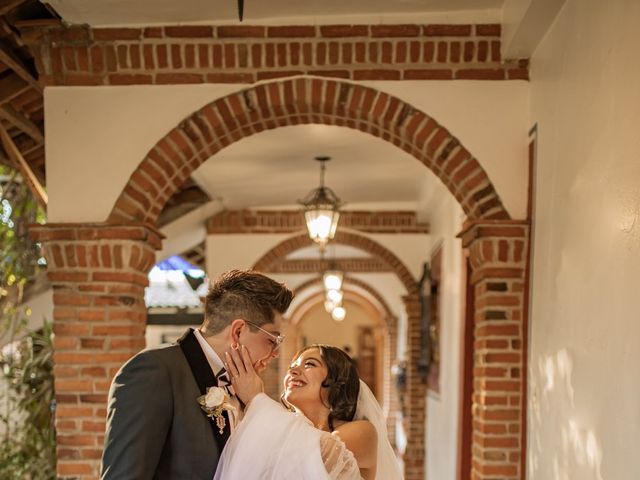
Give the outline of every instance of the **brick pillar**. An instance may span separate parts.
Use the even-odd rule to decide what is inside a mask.
[[[387,415],[387,427],[389,440],[394,448],[396,445],[396,422],[400,408],[397,389],[396,390],[395,379],[391,372],[392,363],[396,361],[397,353],[397,319],[392,317],[388,317],[384,320],[387,326],[386,331],[383,368],[383,404],[385,407]]]
[[[58,478],[95,479],[98,475],[104,437],[107,395],[111,380],[122,364],[145,346],[146,310],[144,300],[144,289],[147,284],[147,272],[155,262],[155,250],[161,247],[161,237],[156,231],[144,226],[120,226],[101,224],[49,224],[32,228],[33,238],[43,245],[48,264],[48,277],[53,287],[54,366],[58,457],[57,470]]]
[[[470,476],[471,480],[520,480],[523,476],[521,461],[525,448],[524,439],[526,388],[525,298],[526,253],[529,229],[527,223],[511,221],[491,221],[470,224],[460,235],[464,247],[469,249],[469,257],[472,268],[470,283],[475,292],[473,396],[472,410],[473,424],[472,453],[472,470]]]
[[[407,381],[405,398],[406,406],[406,415],[404,419],[407,436],[407,448],[404,456],[405,472],[405,480],[424,480],[425,474],[425,465],[426,447],[425,443],[426,401],[426,383],[422,383],[417,367],[420,354],[420,341],[421,335],[420,328],[421,306],[417,292],[403,297],[407,315],[408,328],[407,339]]]

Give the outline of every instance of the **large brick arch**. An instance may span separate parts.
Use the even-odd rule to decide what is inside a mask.
[[[374,240],[356,233],[343,231],[338,231],[332,241],[336,243],[355,247],[365,251],[375,256],[388,265],[391,270],[395,273],[404,286],[408,293],[413,293],[417,291],[417,283],[408,269],[400,259],[392,252]],[[289,254],[297,250],[313,244],[306,232],[286,239],[276,245],[255,262],[252,269],[260,271],[267,271],[277,261],[282,259]]]
[[[448,130],[426,114],[400,99],[370,87],[326,78],[298,77],[253,86],[214,101],[183,120],[152,147],[131,177],[117,200],[108,219],[108,223],[140,222],[154,225],[167,200],[198,166],[225,147],[250,135],[278,127],[305,124],[321,124],[343,126],[365,132],[390,142],[412,155],[438,176],[461,205],[470,220],[505,219],[510,218],[495,189],[481,165]]]

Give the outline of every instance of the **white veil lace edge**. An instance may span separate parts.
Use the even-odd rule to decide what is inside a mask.
[[[377,466],[376,479],[393,480],[401,480],[403,477],[399,462],[393,449],[388,439],[388,434],[384,414],[379,404],[370,388],[360,379],[360,386],[356,410],[353,420],[367,420],[372,423],[376,430],[378,437]]]

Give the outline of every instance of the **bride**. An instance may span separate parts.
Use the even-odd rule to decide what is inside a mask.
[[[388,440],[383,414],[372,392],[359,378],[351,358],[339,348],[326,345],[314,345],[304,349],[296,355],[284,379],[283,406],[262,393],[262,382],[255,372],[246,347],[226,356],[226,367],[237,395],[248,400],[244,418],[230,438],[222,454],[214,480],[256,479],[301,480],[337,479],[342,480],[400,480],[402,476],[396,457]]]

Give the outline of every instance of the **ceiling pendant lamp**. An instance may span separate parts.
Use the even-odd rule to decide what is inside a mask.
[[[343,282],[344,277],[344,273],[339,270],[326,270],[323,275],[323,283],[325,290],[341,290]]]
[[[239,20],[241,23],[243,19],[244,9],[244,0],[239,0],[237,1],[238,7],[238,14]]]
[[[334,321],[339,322],[343,321],[345,319],[346,315],[346,310],[343,306],[338,306],[332,310],[331,315]]]
[[[298,202],[303,206],[308,233],[311,240],[323,247],[335,236],[340,214],[339,210],[342,205],[341,200],[337,196],[330,188],[325,186],[324,182],[326,163],[331,157],[315,157],[315,160],[320,162],[321,167],[320,178],[320,186],[312,191],[303,199]]]

